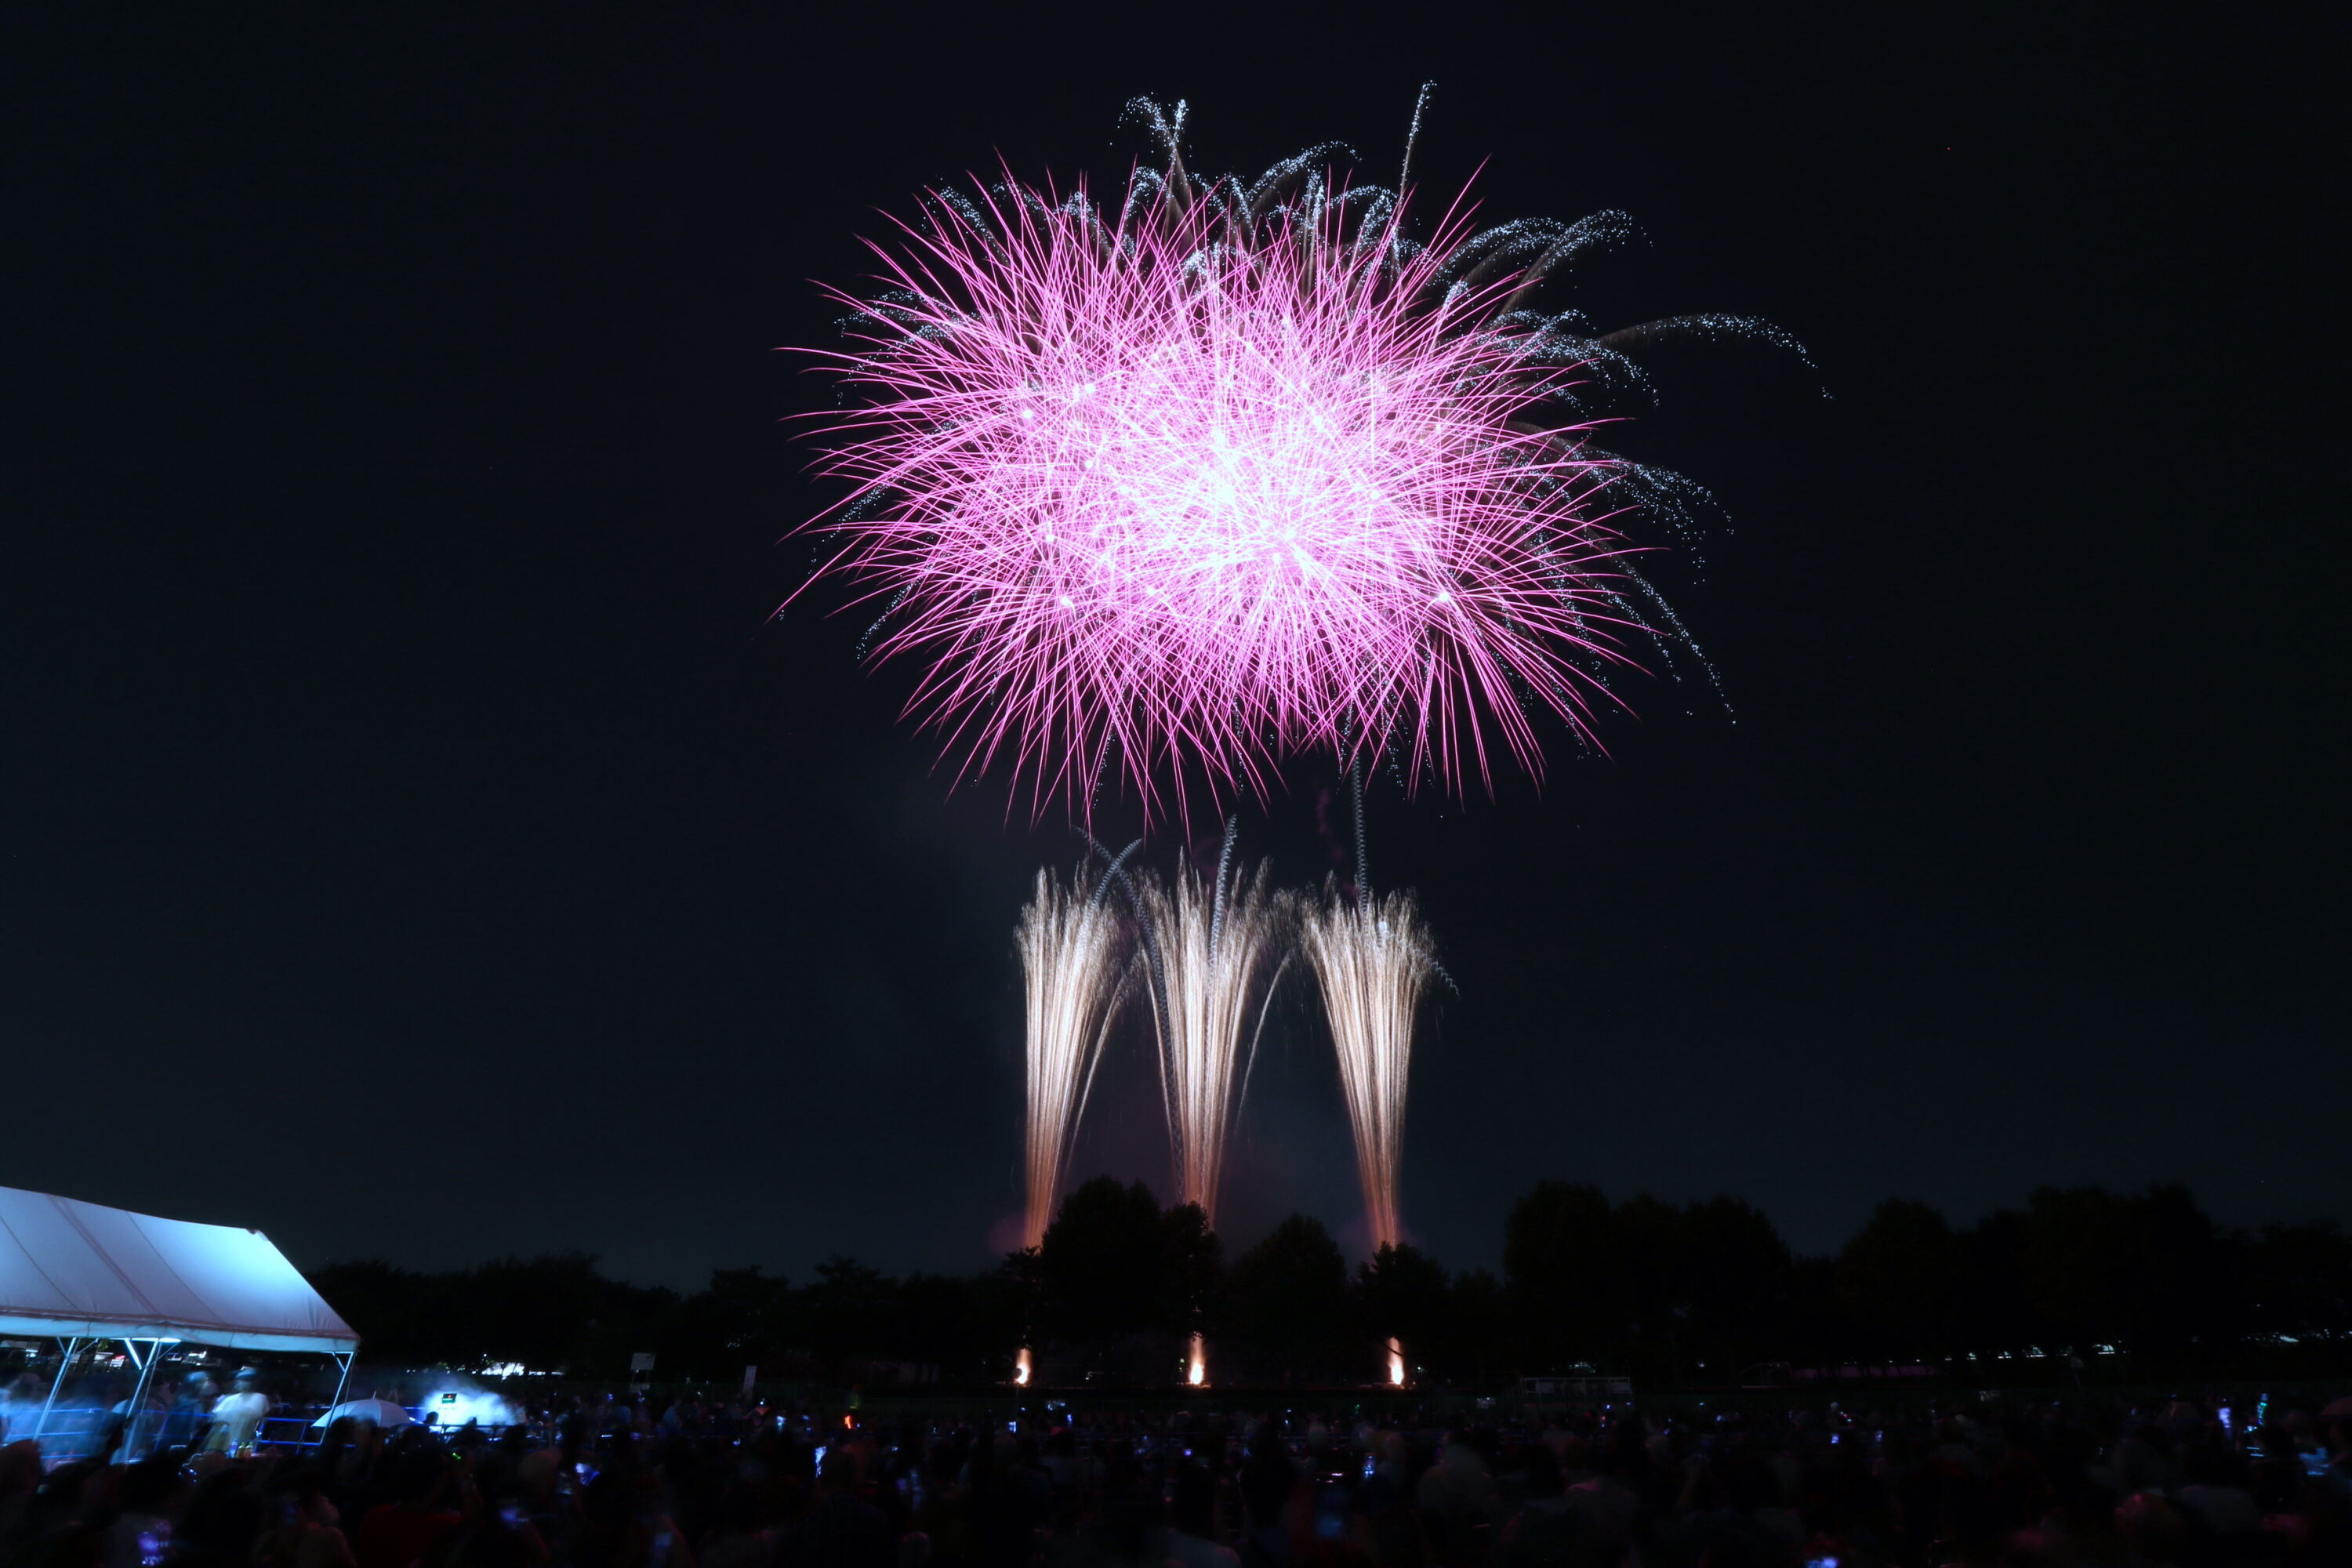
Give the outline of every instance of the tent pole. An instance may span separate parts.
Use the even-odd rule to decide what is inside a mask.
[[[68,1367],[81,1342],[79,1337],[60,1340],[62,1352],[59,1367],[31,1436],[37,1442],[42,1435]]]
[[[138,1426],[144,1407],[143,1403],[156,1366],[160,1362],[163,1339],[150,1341],[148,1354],[127,1405],[121,1452],[126,1463],[134,1458]],[[125,1340],[126,1349],[131,1348],[132,1342]],[[133,1360],[138,1360],[134,1350]]]
[[[356,1354],[355,1350],[348,1352],[328,1352],[331,1358],[339,1359],[341,1370],[335,1394],[326,1410],[331,1418],[334,1409],[342,1403],[342,1395],[348,1384],[351,1371]],[[323,1442],[326,1430],[322,1427],[320,1442]],[[334,1478],[327,1478],[331,1483]]]

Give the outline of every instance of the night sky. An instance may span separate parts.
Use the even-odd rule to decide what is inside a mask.
[[[373,1255],[425,1268],[577,1246],[635,1280],[694,1286],[714,1264],[804,1273],[835,1248],[896,1268],[984,1267],[1018,1211],[1019,995],[1009,932],[1034,868],[1079,853],[1066,824],[1008,813],[1002,778],[951,792],[932,743],[897,719],[908,676],[856,667],[861,616],[773,611],[807,572],[793,527],[829,500],[786,423],[830,395],[777,347],[835,341],[815,284],[861,274],[859,242],[925,184],[978,168],[1117,180],[1145,146],[1118,118],[1130,95],[1190,98],[1194,168],[1251,170],[1329,137],[1391,178],[1418,83],[1438,81],[1419,173],[1495,218],[1628,209],[1653,242],[1586,273],[1577,299],[1609,326],[1697,308],[1766,315],[1810,345],[1832,390],[1761,351],[1659,356],[1664,396],[1622,439],[1712,485],[1728,513],[1699,572],[1662,564],[1727,693],[1638,681],[1598,758],[1556,739],[1549,778],[1465,802],[1372,793],[1373,879],[1420,889],[1459,986],[1416,1059],[1403,1194],[1409,1229],[1444,1261],[1492,1264],[1510,1199],[1539,1177],[1758,1203],[1801,1251],[1832,1250],[1885,1195],[1922,1197],[1963,1222],[2044,1184],[2185,1182],[2225,1222],[2346,1214],[2345,750],[2337,398],[2321,328],[2340,288],[2326,48],[2243,16],[1888,7],[1867,21],[1656,18],[1644,7],[1040,11],[771,5],[627,16],[568,6],[20,8],[0,39],[6,289],[0,699],[0,1183],[268,1231],[300,1264]],[[1266,1046],[1226,1185],[1229,1244],[1303,1209],[1360,1251],[1364,1234],[1334,1070],[1301,984]],[[1140,1036],[1119,1042],[1077,1163],[1169,1187],[1158,1099]],[[1332,868],[1328,767],[1303,762],[1242,831],[1295,884]]]

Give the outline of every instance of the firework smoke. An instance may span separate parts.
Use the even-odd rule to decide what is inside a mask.
[[[1408,1078],[1416,1018],[1423,992],[1441,973],[1427,928],[1409,893],[1345,900],[1335,884],[1327,884],[1324,900],[1307,907],[1301,921],[1301,944],[1318,980],[1339,1061],[1374,1249],[1403,1241],[1397,1194]]]
[[[1274,991],[1289,961],[1282,942],[1295,909],[1291,895],[1271,891],[1265,863],[1249,876],[1232,865],[1235,825],[1230,821],[1214,881],[1205,881],[1181,856],[1172,882],[1164,885],[1155,877],[1139,878],[1144,914],[1156,936],[1160,976],[1151,992],[1178,1201],[1198,1205],[1213,1227],[1226,1139],[1245,1094],[1247,1075]]]
[[[1024,907],[1015,933],[1026,989],[1026,1198],[1024,1246],[1040,1246],[1066,1171],[1073,1140],[1123,987],[1126,945],[1119,920],[1102,901],[1100,883],[1091,891],[1082,871],[1066,889],[1047,871],[1039,871],[1033,900]]]
[[[1586,735],[1632,641],[1687,641],[1625,557],[1631,547],[1608,519],[1633,503],[1674,514],[1695,487],[1590,448],[1583,435],[1610,392],[1650,390],[1632,353],[1665,336],[1791,339],[1741,317],[1683,317],[1597,336],[1580,315],[1534,310],[1530,292],[1584,253],[1634,233],[1622,215],[1475,231],[1450,217],[1424,242],[1408,236],[1400,193],[1333,183],[1318,147],[1252,180],[1192,176],[1181,158],[1181,114],[1139,105],[1166,154],[1165,170],[1138,169],[1116,208],[1011,184],[972,195],[940,189],[883,260],[883,298],[852,305],[851,349],[826,356],[856,401],[833,419],[823,470],[852,484],[817,571],[850,577],[883,605],[876,657],[911,656],[922,666],[912,700],[974,772],[1005,760],[1038,810],[1057,795],[1083,816],[1108,775],[1133,784],[1147,811],[1185,816],[1188,788],[1263,791],[1284,755],[1318,750],[1348,761],[1390,747],[1417,779],[1489,781],[1495,748],[1539,772],[1538,714]]]

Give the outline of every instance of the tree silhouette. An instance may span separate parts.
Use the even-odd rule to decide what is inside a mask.
[[[1754,1356],[1774,1342],[1787,1310],[1791,1263],[1790,1251],[1759,1211],[1725,1196],[1684,1207],[1640,1193],[1613,1207],[1591,1186],[1545,1182],[1518,1200],[1507,1224],[1504,1258],[1507,1296],[1523,1363],[1536,1370],[1560,1370],[1582,1363],[1667,1376]]]
[[[1114,1177],[1103,1176],[1088,1181],[1071,1193],[1045,1234],[1037,1256],[1045,1322],[1050,1337],[1104,1350],[1129,1333],[1163,1325],[1169,1303],[1166,1263],[1171,1229],[1150,1191],[1140,1181],[1124,1188]]]
[[[1831,1288],[1848,1338],[1856,1348],[1881,1357],[1946,1354],[1955,1337],[1955,1293],[1961,1276],[1959,1240],[1942,1215],[1926,1204],[1889,1198],[1842,1250],[1832,1271]]]
[[[1360,1266],[1350,1288],[1352,1315],[1360,1339],[1375,1347],[1394,1337],[1404,1345],[1410,1361],[1423,1362],[1439,1353],[1451,1301],[1447,1272],[1431,1258],[1410,1245],[1382,1245],[1371,1259]]]
[[[1199,1205],[1184,1204],[1167,1210],[1161,1219],[1162,1242],[1160,1274],[1162,1294],[1160,1321],[1177,1333],[1213,1332],[1217,1327],[1223,1284],[1221,1246]]]
[[[312,1282],[362,1338],[363,1360],[378,1365],[476,1372],[507,1363],[595,1380],[625,1377],[631,1352],[654,1351],[662,1374],[731,1383],[746,1363],[784,1379],[859,1378],[872,1360],[928,1363],[965,1385],[1005,1378],[1016,1349],[1057,1340],[1103,1350],[1138,1331],[1210,1334],[1220,1380],[1365,1382],[1380,1374],[1380,1342],[1394,1334],[1432,1380],[1492,1388],[1499,1378],[1592,1366],[1651,1383],[1727,1383],[1754,1360],[1950,1359],[1952,1367],[2035,1349],[2096,1361],[2092,1345],[2123,1345],[2132,1376],[2340,1376],[2352,1339],[2352,1240],[2332,1221],[2221,1232],[2182,1189],[2047,1188],[1960,1229],[1922,1203],[1886,1201],[1833,1258],[1795,1260],[1760,1212],[1727,1197],[1681,1206],[1640,1193],[1613,1205],[1592,1186],[1545,1182],[1522,1195],[1508,1213],[1502,1283],[1481,1269],[1453,1275],[1413,1247],[1385,1247],[1353,1275],[1321,1224],[1296,1215],[1224,1270],[1217,1239],[1196,1207],[1160,1208],[1147,1187],[1102,1178],[1075,1190],[1041,1246],[980,1275],[892,1278],[843,1255],[825,1259],[804,1285],[748,1267],[717,1268],[692,1296],[608,1279],[587,1254],[564,1253],[428,1273],[366,1258],[317,1269]]]
[[[1329,1234],[1318,1220],[1293,1214],[1234,1264],[1227,1285],[1231,1322],[1265,1357],[1268,1366],[1284,1383],[1306,1381],[1330,1374],[1339,1362],[1349,1283],[1344,1258]]]
[[[1525,1357],[1533,1370],[1560,1370],[1579,1361],[1598,1361],[1612,1351],[1622,1330],[1622,1315],[1614,1303],[1611,1273],[1618,1265],[1610,1204],[1596,1187],[1579,1184],[1542,1182],[1515,1203],[1507,1222],[1503,1259],[1507,1303]]]

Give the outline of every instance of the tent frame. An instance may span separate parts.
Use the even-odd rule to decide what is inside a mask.
[[[122,1354],[103,1352],[116,1366],[127,1361],[136,1371],[118,1443],[125,1455],[141,1447],[145,1405],[155,1389],[159,1363],[170,1346],[189,1342],[229,1351],[325,1354],[338,1367],[337,1402],[351,1378],[360,1338],[258,1229],[172,1219],[38,1192],[0,1185],[0,1333],[32,1335],[57,1342],[62,1354],[31,1435],[45,1438],[58,1415],[64,1383],[82,1355],[120,1343]]]
[[[187,1335],[124,1337],[119,1341],[140,1374],[128,1402],[121,1450],[131,1457],[138,1436],[138,1424],[144,1412],[144,1400],[166,1345],[188,1342]],[[61,1354],[58,1369],[32,1432],[26,1436],[37,1445],[74,1359],[85,1347],[98,1344],[113,1336],[59,1336]],[[356,1349],[323,1352],[340,1369],[336,1391],[326,1408],[331,1412],[341,1404],[356,1356]],[[315,1447],[321,1439],[303,1439],[297,1447]],[[143,1360],[139,1347],[147,1347]]]
[[[37,1443],[46,1430],[47,1422],[53,1409],[66,1373],[83,1342],[79,1336],[59,1338],[62,1353],[58,1371],[30,1436]]]

